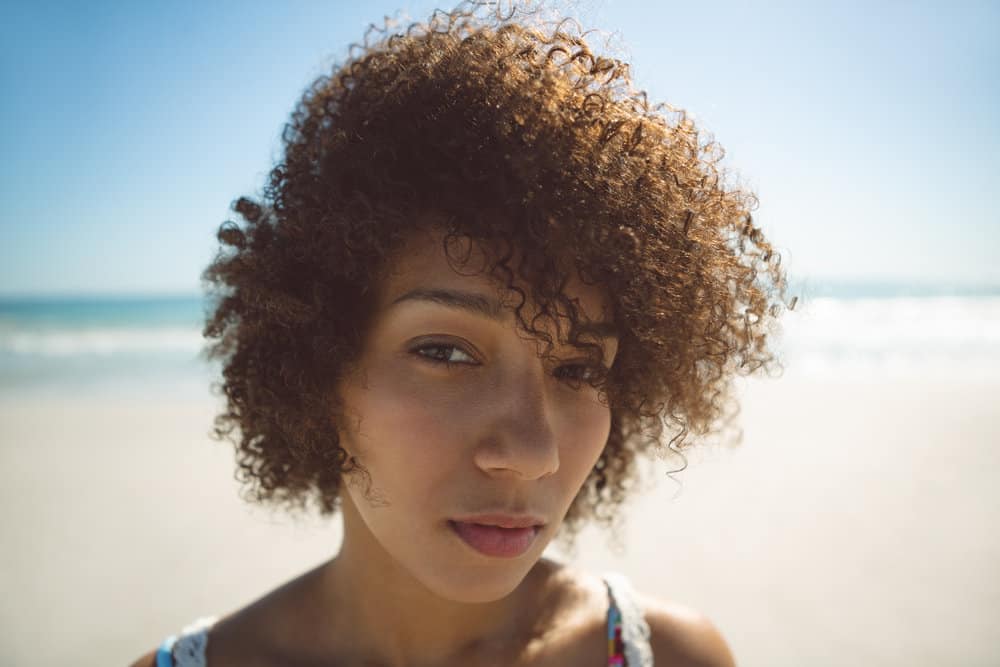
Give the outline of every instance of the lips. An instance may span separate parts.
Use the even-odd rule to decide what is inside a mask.
[[[504,527],[473,522],[449,520],[449,524],[452,529],[464,542],[483,555],[501,558],[514,558],[526,552],[532,544],[541,528],[541,525],[528,525],[521,527]]]

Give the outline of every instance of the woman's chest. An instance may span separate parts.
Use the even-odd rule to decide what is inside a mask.
[[[559,628],[543,637],[511,643],[503,646],[480,647],[436,664],[422,664],[418,667],[554,667],[608,667],[608,646],[606,625],[602,622],[595,621],[581,625]],[[348,646],[337,655],[320,657],[313,655],[307,650],[280,650],[260,646],[254,651],[239,651],[239,656],[222,650],[210,651],[206,667],[228,667],[235,664],[244,667],[392,667],[388,664],[372,660],[355,653]]]

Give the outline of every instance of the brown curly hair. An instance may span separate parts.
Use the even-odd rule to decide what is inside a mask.
[[[204,330],[208,357],[222,361],[226,409],[215,418],[214,437],[235,442],[239,479],[250,499],[303,509],[314,500],[323,516],[336,512],[342,476],[358,469],[338,442],[337,425],[342,406],[333,389],[361,354],[380,274],[415,229],[443,223],[447,240],[470,239],[493,251],[489,273],[536,304],[543,316],[570,313],[570,343],[585,348],[575,334],[580,312],[563,292],[570,270],[608,292],[620,338],[618,355],[610,371],[592,380],[611,409],[611,434],[599,459],[563,522],[573,536],[588,517],[613,527],[642,453],[678,452],[689,444],[687,435],[722,433],[732,377],[776,366],[768,343],[785,302],[786,279],[778,255],[751,220],[756,196],[728,182],[718,144],[697,129],[685,113],[665,104],[650,106],[644,92],[633,90],[627,63],[595,54],[574,22],[536,21],[529,8],[515,8],[505,16],[490,3],[466,2],[398,32],[371,25],[362,45],[352,45],[348,59],[306,89],[283,132],[284,154],[257,200],[241,197],[232,205],[245,224],[228,221],[219,228],[220,251],[204,274],[212,306]],[[518,305],[518,326],[542,340],[551,340],[522,315]],[[512,286],[515,276],[531,286],[528,294]]]

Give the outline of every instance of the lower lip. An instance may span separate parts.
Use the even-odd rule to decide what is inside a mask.
[[[513,558],[521,555],[528,550],[540,530],[539,526],[523,528],[503,528],[472,523],[464,523],[449,521],[449,524],[455,533],[474,549],[487,556],[505,558]]]

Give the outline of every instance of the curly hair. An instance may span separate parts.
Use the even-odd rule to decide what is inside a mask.
[[[608,292],[619,334],[619,351],[611,370],[592,380],[611,410],[611,432],[602,454],[570,507],[563,525],[573,536],[588,518],[615,527],[642,453],[678,453],[691,444],[689,437],[722,433],[733,375],[771,369],[777,361],[768,344],[783,308],[795,308],[785,298],[787,283],[778,255],[751,218],[757,197],[730,182],[720,163],[724,152],[681,111],[666,104],[649,105],[645,92],[634,90],[626,63],[594,53],[574,21],[534,21],[532,11],[518,7],[504,16],[492,3],[466,2],[398,32],[370,25],[362,45],[352,44],[345,61],[307,87],[282,134],[284,153],[258,198],[241,197],[232,204],[244,224],[226,220],[218,230],[219,252],[203,275],[212,304],[204,330],[209,358],[222,360],[225,409],[216,417],[213,436],[235,443],[238,478],[248,499],[303,510],[313,501],[324,516],[336,512],[342,477],[358,468],[339,443],[337,425],[343,406],[333,390],[359,357],[373,313],[377,280],[411,232],[436,222],[446,228],[445,246],[458,237],[495,250],[488,272],[512,289],[515,276],[530,287],[521,293],[521,305],[530,297],[544,317],[569,312],[571,344],[585,347],[576,334],[580,312],[563,291],[570,270]],[[552,341],[523,316],[518,305],[518,325],[541,340]]]

